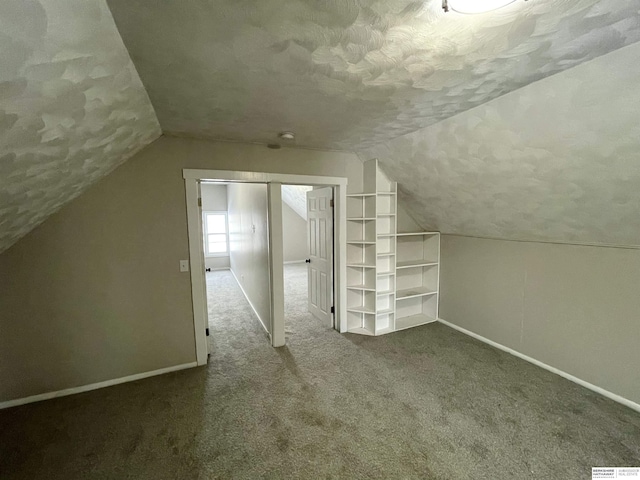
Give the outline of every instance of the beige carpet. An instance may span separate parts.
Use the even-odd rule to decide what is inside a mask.
[[[595,465],[640,465],[640,415],[572,383],[439,324],[425,326],[377,338],[341,334],[321,326],[306,311],[304,264],[286,267],[288,346],[273,350],[229,272],[215,272],[208,275],[213,353],[209,366],[0,412],[0,479],[173,479],[256,478],[503,479],[587,479]]]

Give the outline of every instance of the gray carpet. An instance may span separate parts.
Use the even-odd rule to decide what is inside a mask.
[[[306,311],[304,265],[286,267],[288,346],[274,350],[228,271],[208,274],[213,353],[208,367],[179,372],[87,393],[0,411],[0,479],[174,479],[255,478],[506,479],[588,479],[592,465],[640,465],[640,415],[581,387],[441,325],[433,324],[377,338],[341,334],[319,325]]]

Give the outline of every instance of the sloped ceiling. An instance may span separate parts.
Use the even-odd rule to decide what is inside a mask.
[[[108,0],[120,31],[151,98],[165,132],[253,142],[272,142],[279,130],[295,130],[300,146],[359,150],[427,126],[544,77],[569,68],[640,39],[640,8],[636,0],[521,0],[494,12],[476,16],[442,12],[441,0],[204,0],[151,2],[147,0]]]
[[[498,238],[640,246],[640,42],[511,93],[424,129],[381,144],[363,154],[364,158],[378,157],[384,167],[399,183],[401,197],[419,222],[443,232]]]
[[[0,252],[6,249],[60,207],[160,135],[160,128],[152,106],[121,39],[104,0],[0,0]]]
[[[284,202],[302,218],[306,221],[307,219],[306,192],[312,190],[312,187],[308,186],[292,185],[282,185],[282,198]]]
[[[519,0],[505,8],[484,15],[470,16],[441,12],[441,0],[162,0],[107,0],[118,26],[118,30],[104,0],[14,0],[0,2],[0,252],[160,134],[159,122],[166,133],[254,142],[274,142],[277,131],[295,130],[298,146],[361,151],[364,158],[379,156],[391,177],[397,179],[415,215],[424,225],[450,233],[511,238],[625,244],[639,244],[637,163],[632,154],[638,150],[638,75],[640,8],[637,0]]]

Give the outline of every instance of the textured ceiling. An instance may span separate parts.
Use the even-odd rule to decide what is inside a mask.
[[[363,158],[378,157],[385,169],[398,181],[402,199],[419,222],[443,232],[498,238],[640,246],[640,49],[639,42],[554,76],[547,78],[427,128],[381,144],[365,153]]]
[[[442,13],[440,0],[163,0],[108,0],[118,29],[104,0],[0,0],[0,252],[161,133],[148,93],[165,132],[253,142],[273,142],[279,130],[294,130],[298,146],[355,150],[380,158],[421,222],[444,232],[510,238],[625,244],[640,244],[638,161],[639,72],[640,4],[635,0],[519,0],[505,8],[479,17]]]
[[[51,214],[151,141],[160,135],[160,129],[152,106],[120,37],[104,0],[0,0],[0,252],[7,248]]]
[[[442,12],[440,0],[203,0],[150,2],[146,0],[108,0],[117,24],[149,94],[165,132],[255,142],[272,142],[279,130],[295,130],[300,146],[357,150],[414,131],[530,83],[636,41],[640,40],[640,8],[637,0],[520,0],[502,9],[483,15],[473,16]]]
[[[282,185],[282,198],[284,202],[302,218],[306,221],[307,220],[306,193],[314,188],[310,186],[290,185]]]

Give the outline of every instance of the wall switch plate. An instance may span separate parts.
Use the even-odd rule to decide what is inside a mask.
[[[189,270],[189,264],[188,260],[180,260],[180,272],[188,272]]]

